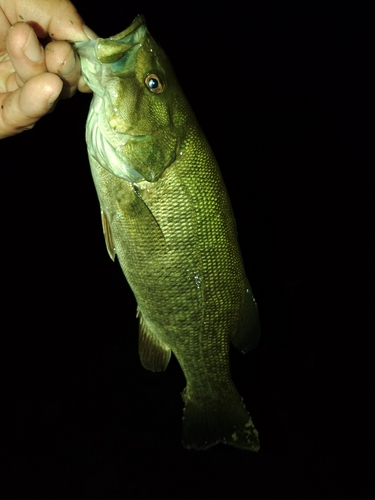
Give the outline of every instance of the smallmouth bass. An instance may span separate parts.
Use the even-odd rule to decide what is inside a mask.
[[[257,306],[246,276],[237,240],[235,222],[227,192],[214,156],[177,81],[167,56],[148,31],[143,16],[138,16],[128,28],[116,36],[74,44],[81,58],[82,72],[94,94],[87,121],[86,138],[91,169],[100,204],[104,236],[108,252],[113,261],[116,255],[136,298],[139,321],[139,356],[144,367],[153,371],[166,370],[172,351],[183,369],[187,384],[183,393],[184,407],[182,442],[186,448],[205,449],[220,442],[255,451],[259,449],[258,434],[231,379],[229,364],[229,348],[231,342],[244,353],[257,345],[260,331]]]

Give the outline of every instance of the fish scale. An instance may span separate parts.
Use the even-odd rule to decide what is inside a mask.
[[[167,57],[148,32],[143,18],[139,15],[128,29],[114,37],[75,44],[81,58],[83,74],[94,95],[88,118],[86,135],[91,169],[101,208],[104,234],[110,257],[117,257],[137,302],[137,315],[140,319],[139,338],[139,352],[143,366],[154,371],[166,369],[172,351],[184,372],[187,384],[184,392],[183,443],[186,448],[205,449],[220,442],[255,451],[259,449],[258,434],[231,379],[229,361],[230,342],[244,352],[256,346],[259,335],[258,311],[244,268],[237,240],[236,227],[228,195],[213,153],[176,79]],[[151,87],[146,86],[151,78]]]

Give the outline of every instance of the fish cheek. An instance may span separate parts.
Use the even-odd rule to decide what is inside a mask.
[[[141,99],[139,87],[135,83],[132,78],[114,78],[109,80],[107,85],[106,94],[108,97],[106,103],[106,117],[112,129],[121,134],[128,134],[130,124],[135,123],[138,125],[139,121],[137,118],[137,104]]]

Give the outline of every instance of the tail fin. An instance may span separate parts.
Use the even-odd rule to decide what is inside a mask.
[[[188,449],[194,449],[203,450],[220,443],[226,444],[256,452],[259,451],[259,442],[258,433],[240,397],[226,401],[195,402],[191,400],[187,400],[185,392],[183,398],[186,405],[184,410],[182,440],[183,446]]]

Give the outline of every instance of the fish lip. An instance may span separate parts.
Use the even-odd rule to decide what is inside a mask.
[[[129,135],[132,139],[142,141],[142,140],[146,140],[153,136],[149,135],[151,134],[145,134],[131,133],[126,134]]]
[[[97,38],[95,46],[95,55],[98,61],[104,64],[109,64],[111,67],[111,73],[115,74],[119,69],[122,73],[124,64],[122,60],[131,58],[133,53],[138,51],[142,44],[147,34],[147,28],[144,17],[142,15],[138,15],[133,21],[131,25],[120,33],[105,39]],[[108,43],[112,48],[116,47],[114,55],[110,49],[109,61],[105,50],[101,54],[102,44],[104,48]]]
[[[141,14],[138,14],[133,21],[130,26],[118,34],[110,37],[111,40],[116,40],[114,41],[120,40],[126,37],[127,37],[134,32],[137,31],[140,26],[144,25],[147,30],[145,17]]]
[[[130,130],[126,130],[122,132],[117,131],[119,130],[113,129],[113,131],[121,142],[125,137],[127,142],[130,140],[141,141],[146,140],[152,137],[152,134],[148,134],[140,132],[134,132]]]

